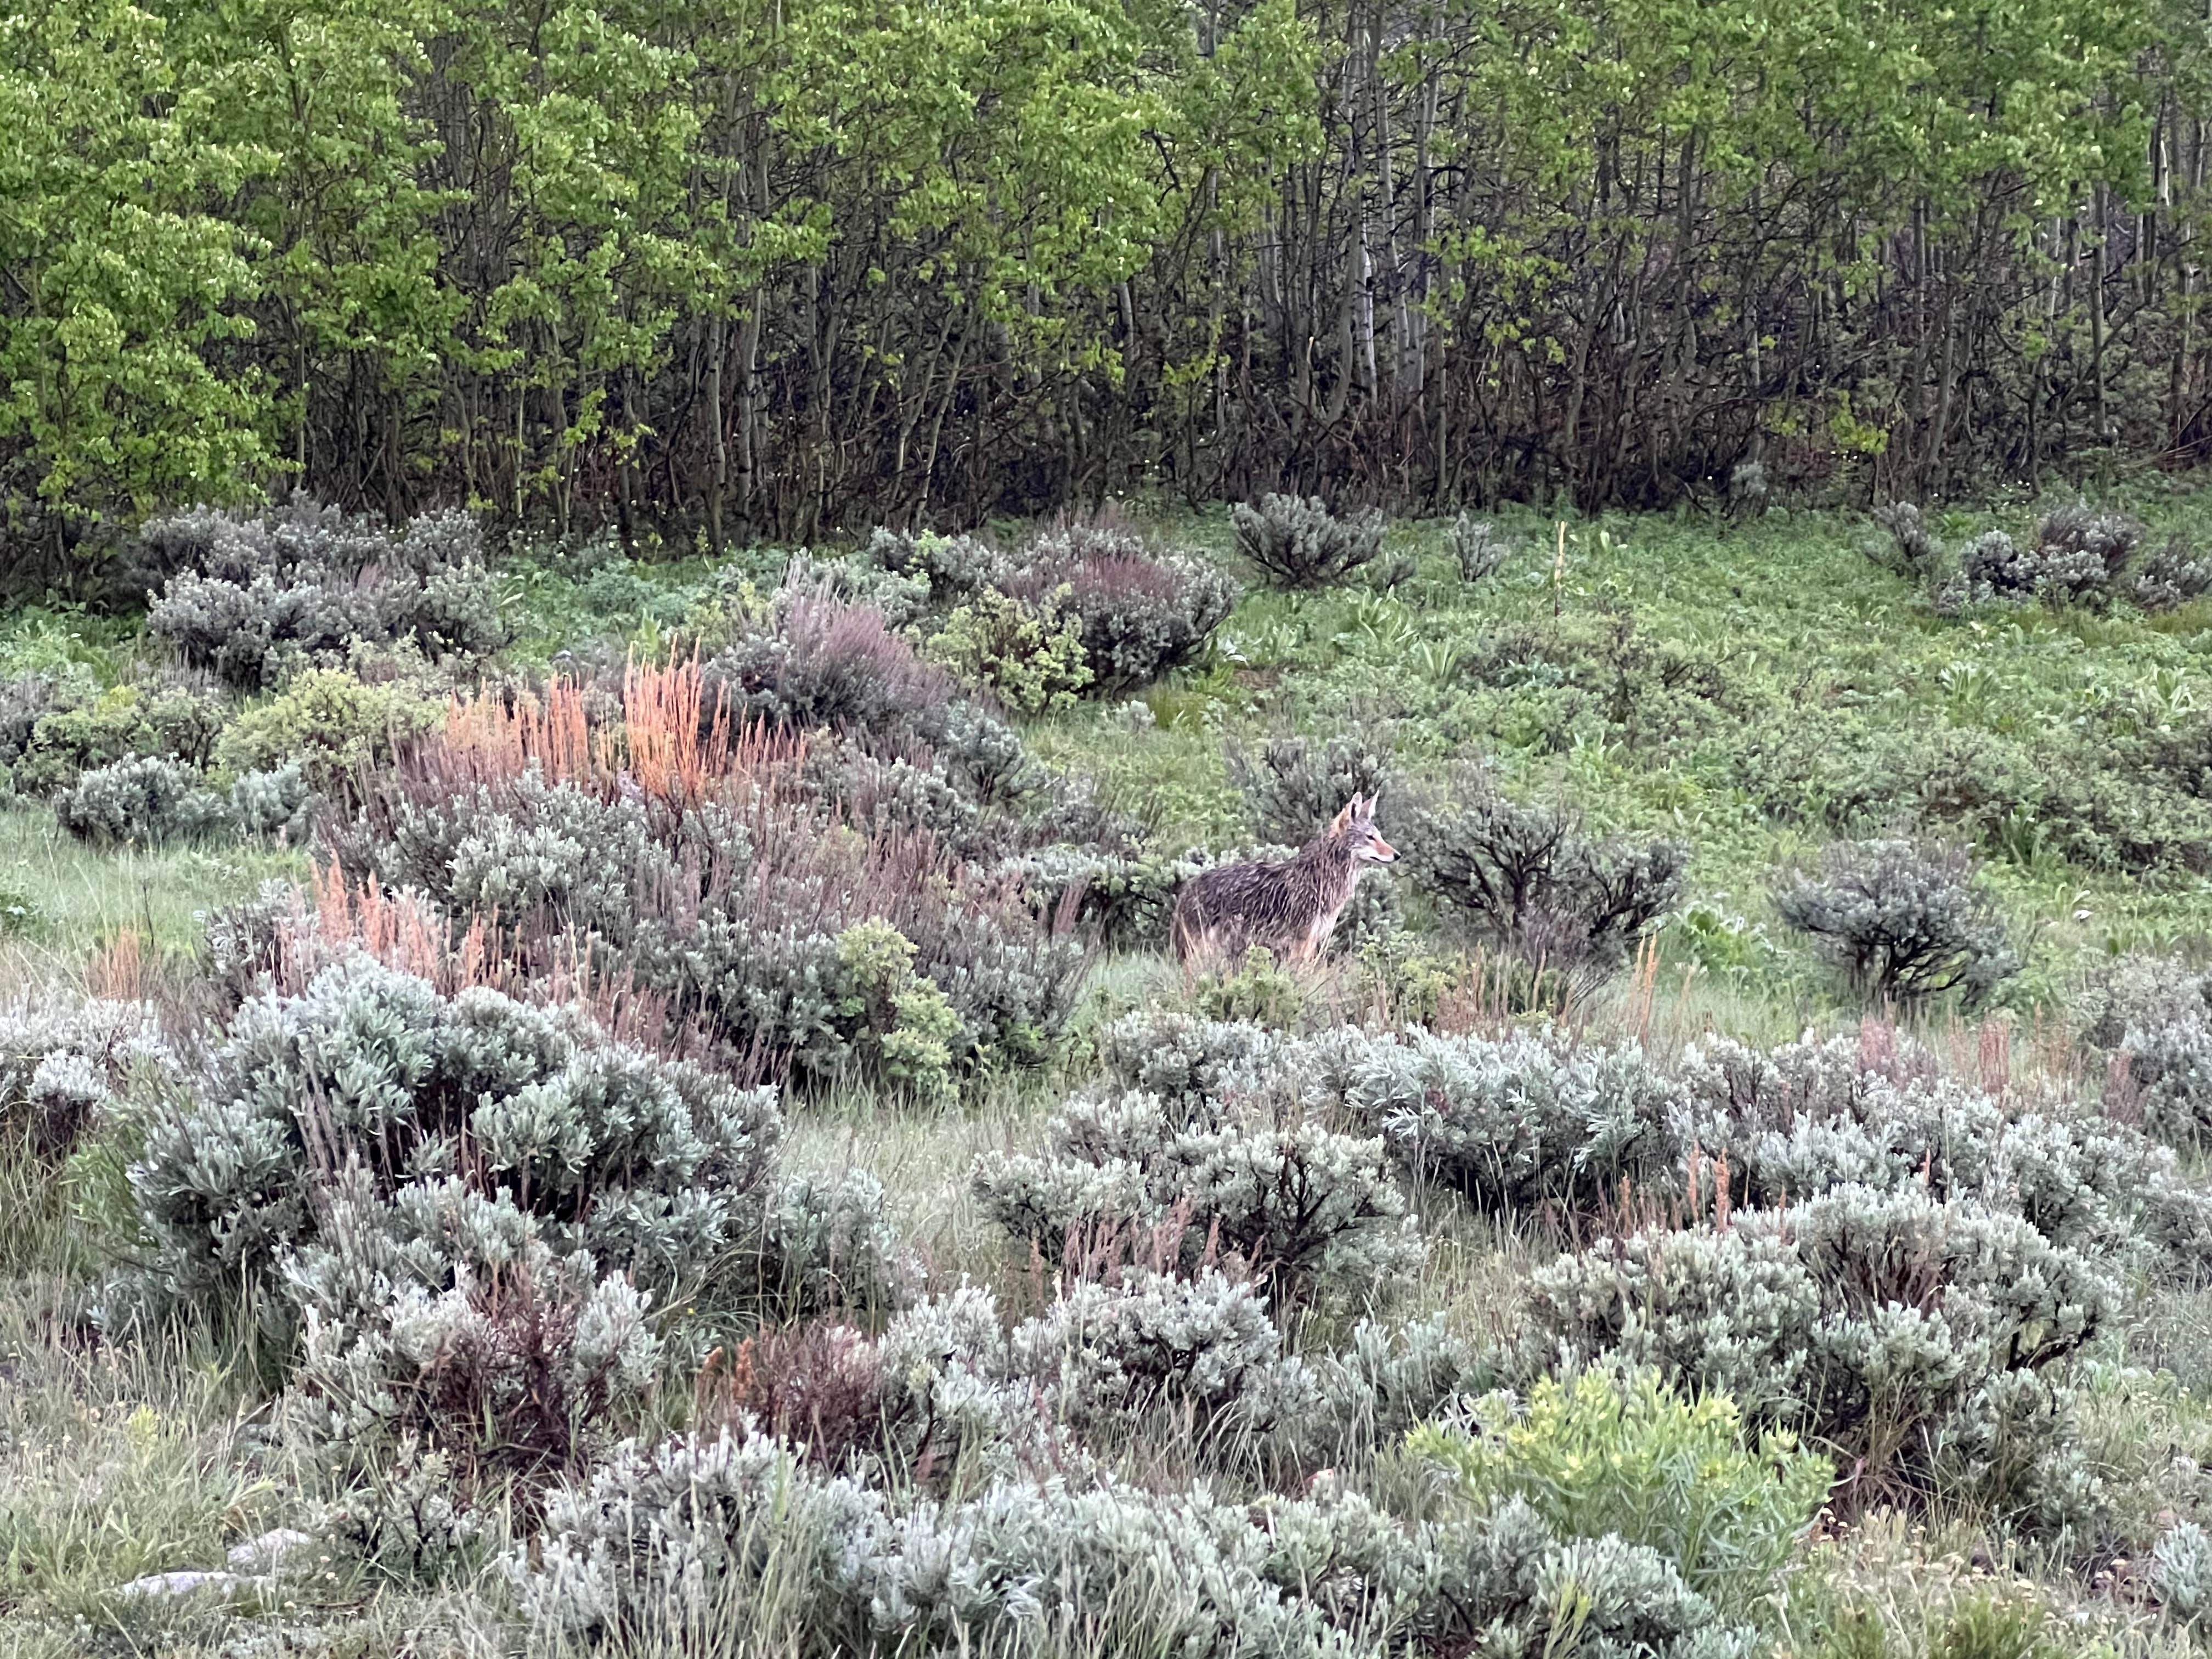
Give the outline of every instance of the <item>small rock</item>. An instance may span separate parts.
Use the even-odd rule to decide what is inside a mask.
[[[202,1594],[234,1598],[259,1588],[255,1580],[227,1571],[185,1570],[143,1577],[118,1587],[118,1595],[149,1599],[180,1599]]]
[[[234,1547],[228,1552],[228,1565],[241,1572],[263,1575],[277,1572],[290,1558],[314,1541],[308,1534],[293,1528],[277,1528]]]

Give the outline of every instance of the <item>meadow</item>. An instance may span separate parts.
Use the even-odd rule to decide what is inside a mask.
[[[1370,521],[1285,502],[1198,513],[1142,502],[954,537],[881,531],[830,547],[629,558],[612,540],[499,547],[458,513],[389,526],[309,504],[156,520],[134,540],[143,607],[23,606],[0,630],[0,1646],[20,1654],[1367,1654],[2009,1659],[2197,1652],[2212,1606],[2212,888],[2211,497],[2142,486],[1876,520],[1743,501],[1672,514]],[[1322,963],[1176,963],[1165,915],[1192,872],[1297,845],[1364,791],[1402,859],[1365,877]]]

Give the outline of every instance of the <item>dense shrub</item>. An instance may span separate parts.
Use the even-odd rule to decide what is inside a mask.
[[[1335,1468],[1402,1444],[1405,1437],[1460,1396],[1484,1393],[1500,1381],[1496,1352],[1453,1332],[1447,1316],[1440,1312],[1411,1322],[1392,1323],[1363,1318],[1335,1351],[1302,1353],[1321,1396],[1318,1407],[1273,1429],[1268,1446],[1291,1468],[1316,1470]]]
[[[1621,1182],[1669,1184],[1678,1153],[1671,1120],[1680,1109],[1680,1090],[1637,1049],[1577,1045],[1557,1036],[1522,1030],[1498,1038],[1440,1036],[1416,1028],[1392,1038],[1338,1037],[1327,1066],[1347,1111],[1381,1136],[1410,1170],[1461,1192],[1483,1209],[1526,1215],[1544,1210],[1584,1212],[1618,1198]]]
[[[1270,1539],[1238,1509],[1199,1495],[1170,1497],[1025,1479],[1004,1481],[967,1500],[898,1510],[848,1477],[811,1475],[772,1440],[724,1437],[627,1451],[586,1484],[553,1493],[542,1551],[510,1565],[525,1613],[540,1630],[644,1641],[731,1621],[810,1655],[975,1644],[1012,1656],[1062,1651],[1079,1604],[1082,1640],[1102,1649],[1286,1658],[1322,1650],[1327,1630],[1317,1611],[1267,1580]]]
[[[1601,720],[1632,746],[1726,732],[1733,744],[1743,743],[1742,706],[1726,653],[1654,636],[1624,610],[1569,616],[1541,628],[1528,623],[1504,623],[1464,644],[1451,642],[1442,671],[1482,688],[1476,695],[1495,710],[1515,746],[1569,747],[1589,720]]]
[[[1241,502],[1231,508],[1231,520],[1237,550],[1276,585],[1291,588],[1319,588],[1340,582],[1378,556],[1386,524],[1380,509],[1370,509],[1352,519],[1340,519],[1331,514],[1321,500],[1269,494],[1255,507]]]
[[[2182,1522],[2161,1534],[2154,1548],[2151,1580],[2166,1612],[2184,1623],[2194,1624],[2212,1612],[2212,1538],[2195,1522]]]
[[[878,916],[848,927],[837,939],[837,959],[849,989],[838,1011],[859,1020],[862,1049],[872,1057],[878,1074],[888,1084],[905,1086],[926,1101],[945,1103],[956,1095],[952,1048],[963,1036],[961,1018],[939,985],[914,971],[915,945]]]
[[[1662,1554],[1620,1539],[1565,1536],[1519,1499],[1445,1526],[1406,1527],[1332,1486],[1310,1499],[1273,1499],[1256,1510],[1197,1492],[1168,1494],[1059,1478],[1010,1478],[968,1499],[893,1506],[852,1477],[815,1474],[771,1438],[725,1434],[624,1449],[599,1472],[552,1492],[543,1544],[507,1561],[525,1615],[544,1635],[652,1643],[703,1627],[738,1626],[802,1654],[967,1647],[1021,1656],[1079,1650],[1176,1653],[1194,1659],[1274,1659],[1372,1649],[1391,1637],[1452,1652],[1480,1640],[1496,1651],[1634,1653],[1660,1659],[1736,1659],[1754,1650],[1753,1632],[1727,1626]]]
[[[1795,872],[1777,891],[1775,905],[1786,926],[1811,936],[1822,954],[1843,971],[1855,994],[1873,1001],[1915,1007],[1956,989],[1969,1009],[1986,1001],[2002,981],[2021,968],[1991,896],[1966,850],[1893,839],[1831,845],[1818,877]]]
[[[736,1438],[726,1433],[707,1439],[672,1441],[649,1449],[626,1443],[586,1479],[553,1489],[546,1500],[544,1546],[516,1555],[507,1565],[525,1617],[544,1634],[649,1642],[720,1620],[743,1619],[760,1634],[778,1626],[827,1654],[843,1638],[865,1640],[865,1623],[840,1627],[834,1591],[844,1561],[881,1515],[881,1501],[851,1481],[804,1480],[789,1449],[761,1434]]]
[[[231,822],[242,834],[295,846],[305,845],[309,833],[316,798],[298,761],[289,761],[278,767],[244,774],[234,780],[228,795]]]
[[[1081,620],[1064,611],[1057,588],[1032,601],[1018,599],[995,589],[985,589],[951,611],[928,639],[923,653],[928,660],[949,670],[967,686],[992,692],[1010,707],[1030,714],[1069,707],[1093,677],[1085,653]]]
[[[781,1126],[771,1091],[742,1091],[709,1073],[610,1038],[579,1012],[526,1005],[481,987],[445,997],[423,981],[353,954],[316,973],[300,995],[265,990],[240,1008],[193,1097],[152,1115],[129,1182],[149,1253],[114,1285],[109,1322],[175,1311],[251,1315],[286,1382],[283,1421],[349,1477],[411,1443],[430,1447],[470,1480],[487,1471],[538,1479],[580,1466],[609,1427],[660,1382],[654,1303],[800,1316],[830,1306],[887,1307],[906,1281],[883,1218],[883,1191],[868,1179],[779,1181],[773,1163]]]
[[[2197,556],[2185,537],[2178,533],[2157,550],[2137,557],[2125,585],[2124,595],[2143,611],[2168,611],[2212,591],[2212,564]]]
[[[2185,1179],[2172,1155],[2111,1119],[2030,1104],[2005,1105],[1981,1091],[1943,1076],[1926,1054],[1811,1037],[1765,1053],[1723,1038],[1696,1043],[1684,1053],[1675,1140],[1701,1153],[1703,1164],[1684,1173],[1684,1183],[1704,1192],[1725,1172],[1733,1203],[1776,1208],[1847,1183],[1887,1189],[1917,1187],[1941,1199],[1967,1198],[2020,1215],[2051,1243],[2102,1256],[2130,1256],[2150,1272],[2195,1267],[2212,1244],[2212,1200]]]
[[[400,746],[438,726],[445,703],[398,683],[371,684],[340,669],[307,669],[298,674],[270,701],[240,713],[222,732],[213,750],[216,766],[233,775],[271,771],[289,764],[298,767],[311,787],[323,789],[352,780],[365,768],[389,766]]]
[[[845,603],[821,588],[780,590],[770,621],[754,626],[704,665],[708,703],[738,719],[762,719],[797,729],[838,726],[882,736],[932,737],[958,695],[958,685],[944,668],[923,661],[908,641],[890,629],[881,612],[870,605]]]
[[[846,822],[866,835],[925,835],[947,852],[968,860],[994,861],[1011,855],[1019,842],[1018,827],[1007,814],[992,811],[962,787],[939,757],[931,754],[918,761],[901,755],[887,759],[870,752],[865,743],[823,733],[807,748],[803,783],[808,793],[839,811]]]
[[[1108,949],[1165,949],[1169,944],[1169,924],[1175,900],[1184,882],[1213,861],[1199,853],[1175,854],[1142,846],[1131,848],[1082,846],[1066,842],[1032,848],[1004,860],[998,867],[1055,913],[1072,903],[1075,920]]]
[[[2155,765],[2138,768],[2125,752],[2098,752],[2093,744],[2072,754],[2060,753],[2049,762],[2041,799],[2030,823],[2048,835],[2051,845],[2073,860],[2094,867],[2136,872],[2212,872],[2212,801],[2196,791],[2176,787]]]
[[[231,1309],[249,1299],[270,1332],[289,1342],[309,1306],[335,1320],[344,1296],[444,1298],[539,1243],[562,1261],[585,1251],[601,1272],[627,1273],[647,1290],[696,1289],[722,1277],[761,1235],[780,1123],[770,1091],[738,1090],[701,1070],[610,1039],[579,1012],[530,1006],[481,988],[447,999],[422,980],[356,957],[320,971],[300,995],[265,992],[240,1009],[197,1097],[153,1122],[130,1181],[152,1253],[134,1285],[153,1303]],[[333,1196],[348,1205],[343,1230],[331,1220]],[[392,1322],[374,1304],[352,1316]]]
[[[2147,610],[2166,609],[2212,589],[2212,568],[2195,557],[2185,540],[2178,536],[2154,554],[2143,553],[2144,525],[2124,513],[2079,503],[2051,512],[2040,520],[2031,544],[2021,547],[2002,531],[1991,530],[1972,539],[1961,551],[1958,570],[1939,596],[1939,605],[1947,609],[1961,603],[2036,599],[2052,605],[2078,605],[2099,609],[2122,599]]]
[[[783,594],[811,593],[844,604],[872,607],[882,613],[890,627],[902,630],[921,619],[932,605],[932,583],[927,573],[907,574],[866,558],[820,558],[801,550],[787,565],[776,591]],[[759,599],[749,581],[738,589],[738,596],[757,608]],[[720,580],[724,586],[729,583],[726,573]]]
[[[1245,1022],[1206,1020],[1171,1008],[1132,1012],[1101,1027],[1097,1038],[1099,1064],[1109,1084],[1159,1097],[1166,1108],[1196,1118],[1206,1108],[1231,1102],[1259,1087],[1267,1073],[1285,1063],[1295,1047],[1282,1037]]]
[[[1382,1144],[1336,1133],[1291,1115],[1191,1113],[1150,1095],[1133,1093],[1071,1102],[1049,1121],[1042,1153],[986,1154],[976,1162],[973,1184],[984,1212],[1029,1249],[1058,1259],[1105,1247],[1141,1248],[1178,1272],[1194,1273],[1216,1257],[1264,1274],[1277,1297],[1295,1298],[1318,1290],[1371,1295],[1420,1255],[1419,1243],[1385,1169]]]
[[[746,1264],[757,1275],[744,1297],[792,1318],[835,1312],[874,1316],[912,1300],[919,1265],[901,1242],[888,1216],[886,1192],[881,1181],[864,1169],[852,1168],[836,1175],[797,1175],[783,1179],[770,1195],[757,1259]]]
[[[760,1073],[828,1079],[855,1066],[935,1094],[945,1076],[1042,1060],[1058,1043],[1087,958],[1079,941],[1055,932],[1018,884],[961,863],[913,834],[860,835],[813,804],[767,789],[681,807],[580,782],[549,783],[540,773],[473,780],[467,757],[430,751],[381,780],[360,816],[330,830],[348,876],[419,890],[452,918],[501,917],[507,948],[532,972],[554,975],[586,956],[599,971],[662,998],[677,1018],[697,1018]]]
[[[2167,1141],[2194,1147],[2212,1140],[2212,981],[2173,960],[2139,957],[2114,964],[2089,988],[2081,1036],[2089,1047],[2119,1061],[2113,1085],[2108,1084],[2106,1110],[2137,1114],[2145,1129]]]
[[[1000,586],[1012,580],[1018,567],[1015,560],[985,539],[969,535],[950,536],[927,532],[910,533],[878,528],[866,548],[866,558],[878,568],[899,576],[924,580],[931,600],[940,605],[954,603],[984,588]]]
[[[1067,1283],[1046,1314],[1024,1322],[1011,1334],[1010,1354],[1013,1370],[1039,1387],[1060,1419],[1079,1430],[1158,1414],[1182,1433],[1208,1432],[1231,1420],[1243,1431],[1264,1431],[1282,1419],[1295,1419],[1318,1407],[1318,1388],[1301,1364],[1283,1358],[1281,1334],[1269,1317],[1264,1294],[1252,1284],[1208,1269],[1190,1279],[1129,1268],[1109,1280],[1079,1279]]]
[[[1152,553],[1134,533],[1107,527],[1076,526],[1048,531],[1024,551],[1018,574],[1003,579],[1005,592],[1032,606],[1045,606],[1078,625],[1089,674],[1086,696],[1124,695],[1196,659],[1237,603],[1240,591],[1233,580],[1200,556]]]
[[[1892,832],[1913,826],[1952,831],[1978,841],[1993,840],[2008,817],[2035,811],[2043,790],[2042,763],[2026,742],[1974,727],[1944,726],[1902,732],[1882,726],[1852,708],[1819,707],[1781,711],[1742,734],[1733,752],[1736,778],[1765,812],[1785,821],[1850,834]]]
[[[2095,1334],[2111,1310],[2114,1285],[2087,1256],[2048,1241],[2025,1220],[1966,1199],[1942,1201],[1911,1182],[1891,1191],[1845,1184],[1778,1210],[1736,1213],[1728,1226],[1644,1231],[1538,1272],[1531,1284],[1528,1361],[1534,1368],[1608,1358],[1657,1370],[1674,1387],[1729,1394],[1754,1420],[1796,1428],[1835,1459],[1849,1502],[1924,1501],[1940,1488],[1954,1501],[1971,1495],[2003,1512],[2053,1522],[2078,1513],[2091,1494],[2070,1450],[2064,1385],[2068,1360]]]
[[[164,1078],[176,1064],[153,1006],[143,1002],[90,999],[55,986],[0,1004],[0,1133],[44,1159],[66,1155],[82,1132],[107,1111],[135,1079]]]
[[[195,768],[207,763],[222,722],[222,709],[212,700],[183,687],[126,684],[39,714],[24,737],[13,764],[13,781],[19,793],[40,795],[72,786],[84,772],[139,757],[168,759]]]
[[[1999,556],[1984,560],[1980,568],[1963,568],[1963,574],[1978,595],[1984,586],[1998,598],[2033,595],[2053,604],[2101,602],[2113,592],[2141,544],[2145,526],[2126,514],[2081,503],[2051,513],[2039,525],[2032,547],[2008,559]]]
[[[7,779],[14,788],[28,787],[15,780],[14,774],[31,741],[33,732],[40,719],[59,709],[77,705],[92,696],[92,689],[78,676],[50,670],[15,675],[0,681],[0,768],[7,769]]]
[[[1470,512],[1462,511],[1455,521],[1448,536],[1459,574],[1463,580],[1473,583],[1492,576],[1504,565],[1508,546],[1492,522],[1475,518]]]
[[[2185,538],[2177,535],[2155,552],[2143,552],[2144,525],[2123,512],[2078,503],[2045,514],[2026,547],[2002,529],[1990,529],[1966,541],[1953,561],[1926,525],[1917,506],[1901,502],[1877,511],[1875,519],[1890,532],[1888,544],[1868,545],[1874,559],[1929,588],[1938,612],[1950,616],[1968,604],[2033,600],[2099,609],[2124,599],[2148,611],[2168,609],[2212,590],[2212,566],[2196,557]]]
[[[1449,804],[1425,803],[1415,811],[1405,838],[1408,872],[1477,941],[1525,963],[1534,976],[1530,996],[1552,1001],[1593,986],[1619,969],[1674,903],[1680,891],[1686,855],[1669,842],[1594,841],[1560,808],[1521,805],[1504,799],[1485,781],[1469,781]]]
[[[1722,1394],[1684,1399],[1650,1373],[1616,1378],[1586,1370],[1570,1383],[1544,1376],[1524,1403],[1496,1393],[1473,1403],[1470,1422],[1427,1425],[1411,1438],[1413,1450],[1442,1467],[1466,1500],[1487,1511],[1509,1500],[1522,1500],[1563,1536],[1612,1537],[1653,1550],[1676,1566],[1686,1583],[1729,1617],[1748,1623],[1763,1615],[1784,1571],[1826,1497],[1834,1472],[1826,1460],[1775,1435],[1748,1444],[1735,1404]]]
[[[357,1162],[339,1171],[316,1196],[318,1233],[294,1245],[283,1264],[283,1301],[302,1331],[282,1411],[287,1426],[342,1468],[356,1457],[373,1466],[399,1447],[428,1443],[448,1457],[465,1479],[486,1471],[535,1480],[584,1466],[615,1418],[633,1416],[659,1378],[659,1344],[647,1320],[652,1297],[618,1270],[600,1276],[594,1255],[557,1251],[504,1196],[468,1194],[456,1183],[416,1185],[386,1196]]]
[[[97,846],[149,845],[218,833],[231,827],[228,805],[222,796],[204,787],[199,775],[183,762],[144,756],[87,771],[53,799],[56,820],[73,836]]]
[[[1371,800],[1396,791],[1387,751],[1352,736],[1334,738],[1321,744],[1293,735],[1270,738],[1255,756],[1233,742],[1224,752],[1230,778],[1243,797],[1253,833],[1260,842],[1296,848],[1322,833],[1347,802],[1356,797]]]
[[[1870,538],[1863,544],[1868,556],[1877,563],[1918,584],[1931,585],[1942,574],[1945,550],[1927,524],[1918,505],[1901,501],[1875,509],[1873,514],[1875,522],[1887,534],[1887,539]]]
[[[141,533],[166,568],[179,568],[149,606],[148,627],[190,661],[246,690],[273,685],[301,665],[342,661],[356,644],[385,648],[409,641],[429,659],[477,660],[496,651],[507,636],[483,562],[481,532],[468,514],[450,511],[424,514],[395,532],[371,515],[349,515],[296,494],[288,504],[254,515],[206,507],[149,522]]]

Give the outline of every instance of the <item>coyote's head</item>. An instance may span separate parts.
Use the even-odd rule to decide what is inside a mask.
[[[1330,837],[1348,847],[1354,859],[1385,864],[1395,861],[1397,851],[1381,836],[1375,822],[1376,796],[1353,797],[1340,811],[1330,825]]]

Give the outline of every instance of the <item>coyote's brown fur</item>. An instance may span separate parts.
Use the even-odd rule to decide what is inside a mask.
[[[1187,963],[1209,958],[1239,960],[1253,945],[1267,947],[1280,963],[1304,964],[1313,961],[1322,949],[1368,863],[1391,863],[1398,855],[1375,827],[1375,798],[1352,798],[1323,833],[1287,860],[1244,862],[1202,872],[1184,884],[1173,913],[1171,932],[1177,955]]]

